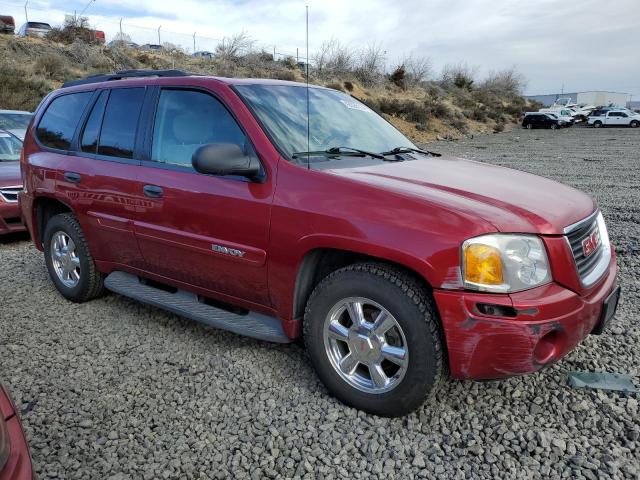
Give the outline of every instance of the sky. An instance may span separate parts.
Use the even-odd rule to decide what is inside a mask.
[[[120,17],[125,31],[137,43],[157,43],[159,26],[162,43],[168,41],[193,50],[193,33],[196,33],[196,50],[213,50],[219,40],[244,30],[263,48],[278,53],[305,56],[305,4],[310,6],[310,57],[326,41],[333,37],[355,49],[377,44],[385,48],[389,67],[408,55],[430,58],[436,77],[444,65],[464,63],[475,69],[480,78],[490,72],[514,67],[527,78],[526,94],[538,94],[598,90],[625,92],[640,100],[640,0],[395,0],[287,0],[279,1],[257,0],[135,0],[104,0],[84,1],[29,0],[29,20],[61,24],[66,13],[81,12],[86,6],[86,13],[94,27],[106,31],[108,40],[118,31]],[[0,13],[12,14],[19,25],[26,19],[22,0],[0,0]]]

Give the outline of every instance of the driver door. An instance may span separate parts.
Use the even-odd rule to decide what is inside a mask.
[[[151,206],[138,215],[134,227],[147,270],[156,275],[235,299],[239,299],[262,305],[269,306],[266,263],[273,185],[269,177],[262,183],[254,183],[245,178],[204,175],[196,172],[191,165],[191,156],[200,146],[213,143],[237,144],[243,151],[252,148],[250,141],[234,117],[214,95],[198,89],[164,87],[159,90],[153,121],[149,123],[152,130],[147,137],[151,140],[150,159],[142,162],[137,180]]]

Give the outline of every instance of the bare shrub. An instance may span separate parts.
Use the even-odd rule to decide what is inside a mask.
[[[461,63],[456,65],[445,65],[441,74],[441,83],[446,86],[452,86],[469,90],[473,88],[477,69],[474,67],[470,67],[465,63]]]
[[[48,52],[42,54],[37,57],[34,63],[34,71],[48,78],[62,80],[66,77],[68,71],[66,59],[60,54],[52,52]]]
[[[344,92],[345,91],[342,85],[343,84],[341,84],[337,82],[331,82],[333,83],[325,84],[326,88],[328,88]]]
[[[514,68],[511,68],[506,70],[495,72],[491,72],[481,84],[480,87],[498,95],[510,96],[511,97],[521,96],[522,92],[526,86],[526,81],[523,75]]]
[[[406,85],[409,87],[414,87],[423,84],[431,75],[432,70],[431,61],[428,57],[419,57],[409,56],[404,59],[402,63],[406,73]]]
[[[371,44],[360,51],[357,55],[357,61],[353,74],[364,86],[371,86],[378,83],[383,79],[385,64],[386,52],[380,44]]]
[[[216,48],[216,54],[224,59],[234,59],[243,54],[250,54],[255,44],[255,41],[245,30],[232,36],[223,39],[222,43],[218,44]]]
[[[343,84],[345,89],[350,92],[353,91],[354,87],[353,83],[350,81],[345,81]]]
[[[64,25],[60,28],[56,27],[51,29],[47,34],[47,39],[57,42],[67,44],[71,44],[77,40],[80,40],[87,43],[93,43],[98,42],[94,31],[90,28],[87,17],[70,17],[65,20]]]
[[[34,75],[25,70],[0,62],[0,104],[3,108],[32,111],[36,108],[41,99],[53,89],[53,85],[41,75]]]
[[[354,51],[346,45],[342,45],[336,38],[331,38],[330,40],[323,43],[318,51],[313,57],[313,61],[315,69],[315,73],[322,78],[339,77],[347,75],[352,72],[355,62],[356,55]]]

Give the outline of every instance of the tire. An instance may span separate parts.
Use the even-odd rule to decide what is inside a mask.
[[[333,395],[346,404],[376,415],[392,417],[405,415],[419,407],[437,388],[445,373],[442,338],[434,304],[430,296],[416,280],[396,268],[376,263],[361,263],[340,269],[327,276],[314,290],[307,303],[303,327],[305,344],[318,376]],[[355,306],[358,300],[362,303],[365,316],[370,315],[361,328],[372,334],[373,342],[363,341],[361,336],[356,334],[354,326],[341,328],[349,332],[349,343],[330,337],[328,325],[334,325],[333,319],[350,322],[352,310],[337,308],[345,302]],[[381,363],[368,359],[379,368],[369,367],[364,363],[356,363],[352,380],[339,366],[335,356],[350,356],[352,360],[359,355],[377,355],[380,350],[406,353],[403,359],[398,354],[393,362],[386,359]],[[374,318],[387,318],[386,327],[374,331]],[[376,374],[377,386],[372,373],[382,371],[384,375]],[[381,378],[390,382],[384,387]],[[343,331],[338,337],[346,338]],[[384,317],[381,310],[390,315]]]
[[[82,303],[100,297],[104,292],[103,276],[97,269],[86,242],[79,224],[75,216],[69,213],[53,216],[47,223],[44,234],[44,244],[45,262],[50,276],[58,291],[67,299],[77,303]]]
[[[555,124],[551,124],[550,128],[553,130],[556,130],[558,127],[559,126]]]
[[[593,125],[594,127],[595,128],[599,128],[603,126],[601,125],[603,125],[601,121],[595,121]]]
[[[638,128],[640,126],[640,122],[636,120],[634,120],[630,122],[630,127],[633,128]]]
[[[526,128],[530,130],[531,129],[533,129],[533,125],[530,123],[529,122],[526,126]]]

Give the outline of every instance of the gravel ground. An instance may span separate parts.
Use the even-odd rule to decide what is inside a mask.
[[[6,239],[0,243],[0,292],[0,355],[2,380],[9,386],[21,411],[37,472],[41,478],[97,479],[154,478],[312,478],[507,477],[638,478],[640,474],[640,426],[637,396],[600,391],[573,390],[566,386],[566,372],[576,369],[632,373],[638,381],[640,357],[637,312],[640,305],[640,130],[576,128],[562,131],[518,131],[430,145],[432,149],[527,170],[571,184],[595,196],[604,213],[617,249],[624,292],[617,319],[606,335],[591,338],[557,365],[533,376],[483,383],[452,381],[416,413],[401,419],[377,418],[346,407],[329,396],[312,371],[301,347],[265,344],[206,327],[114,295],[81,306],[64,301],[47,278],[42,256],[23,238]]]

